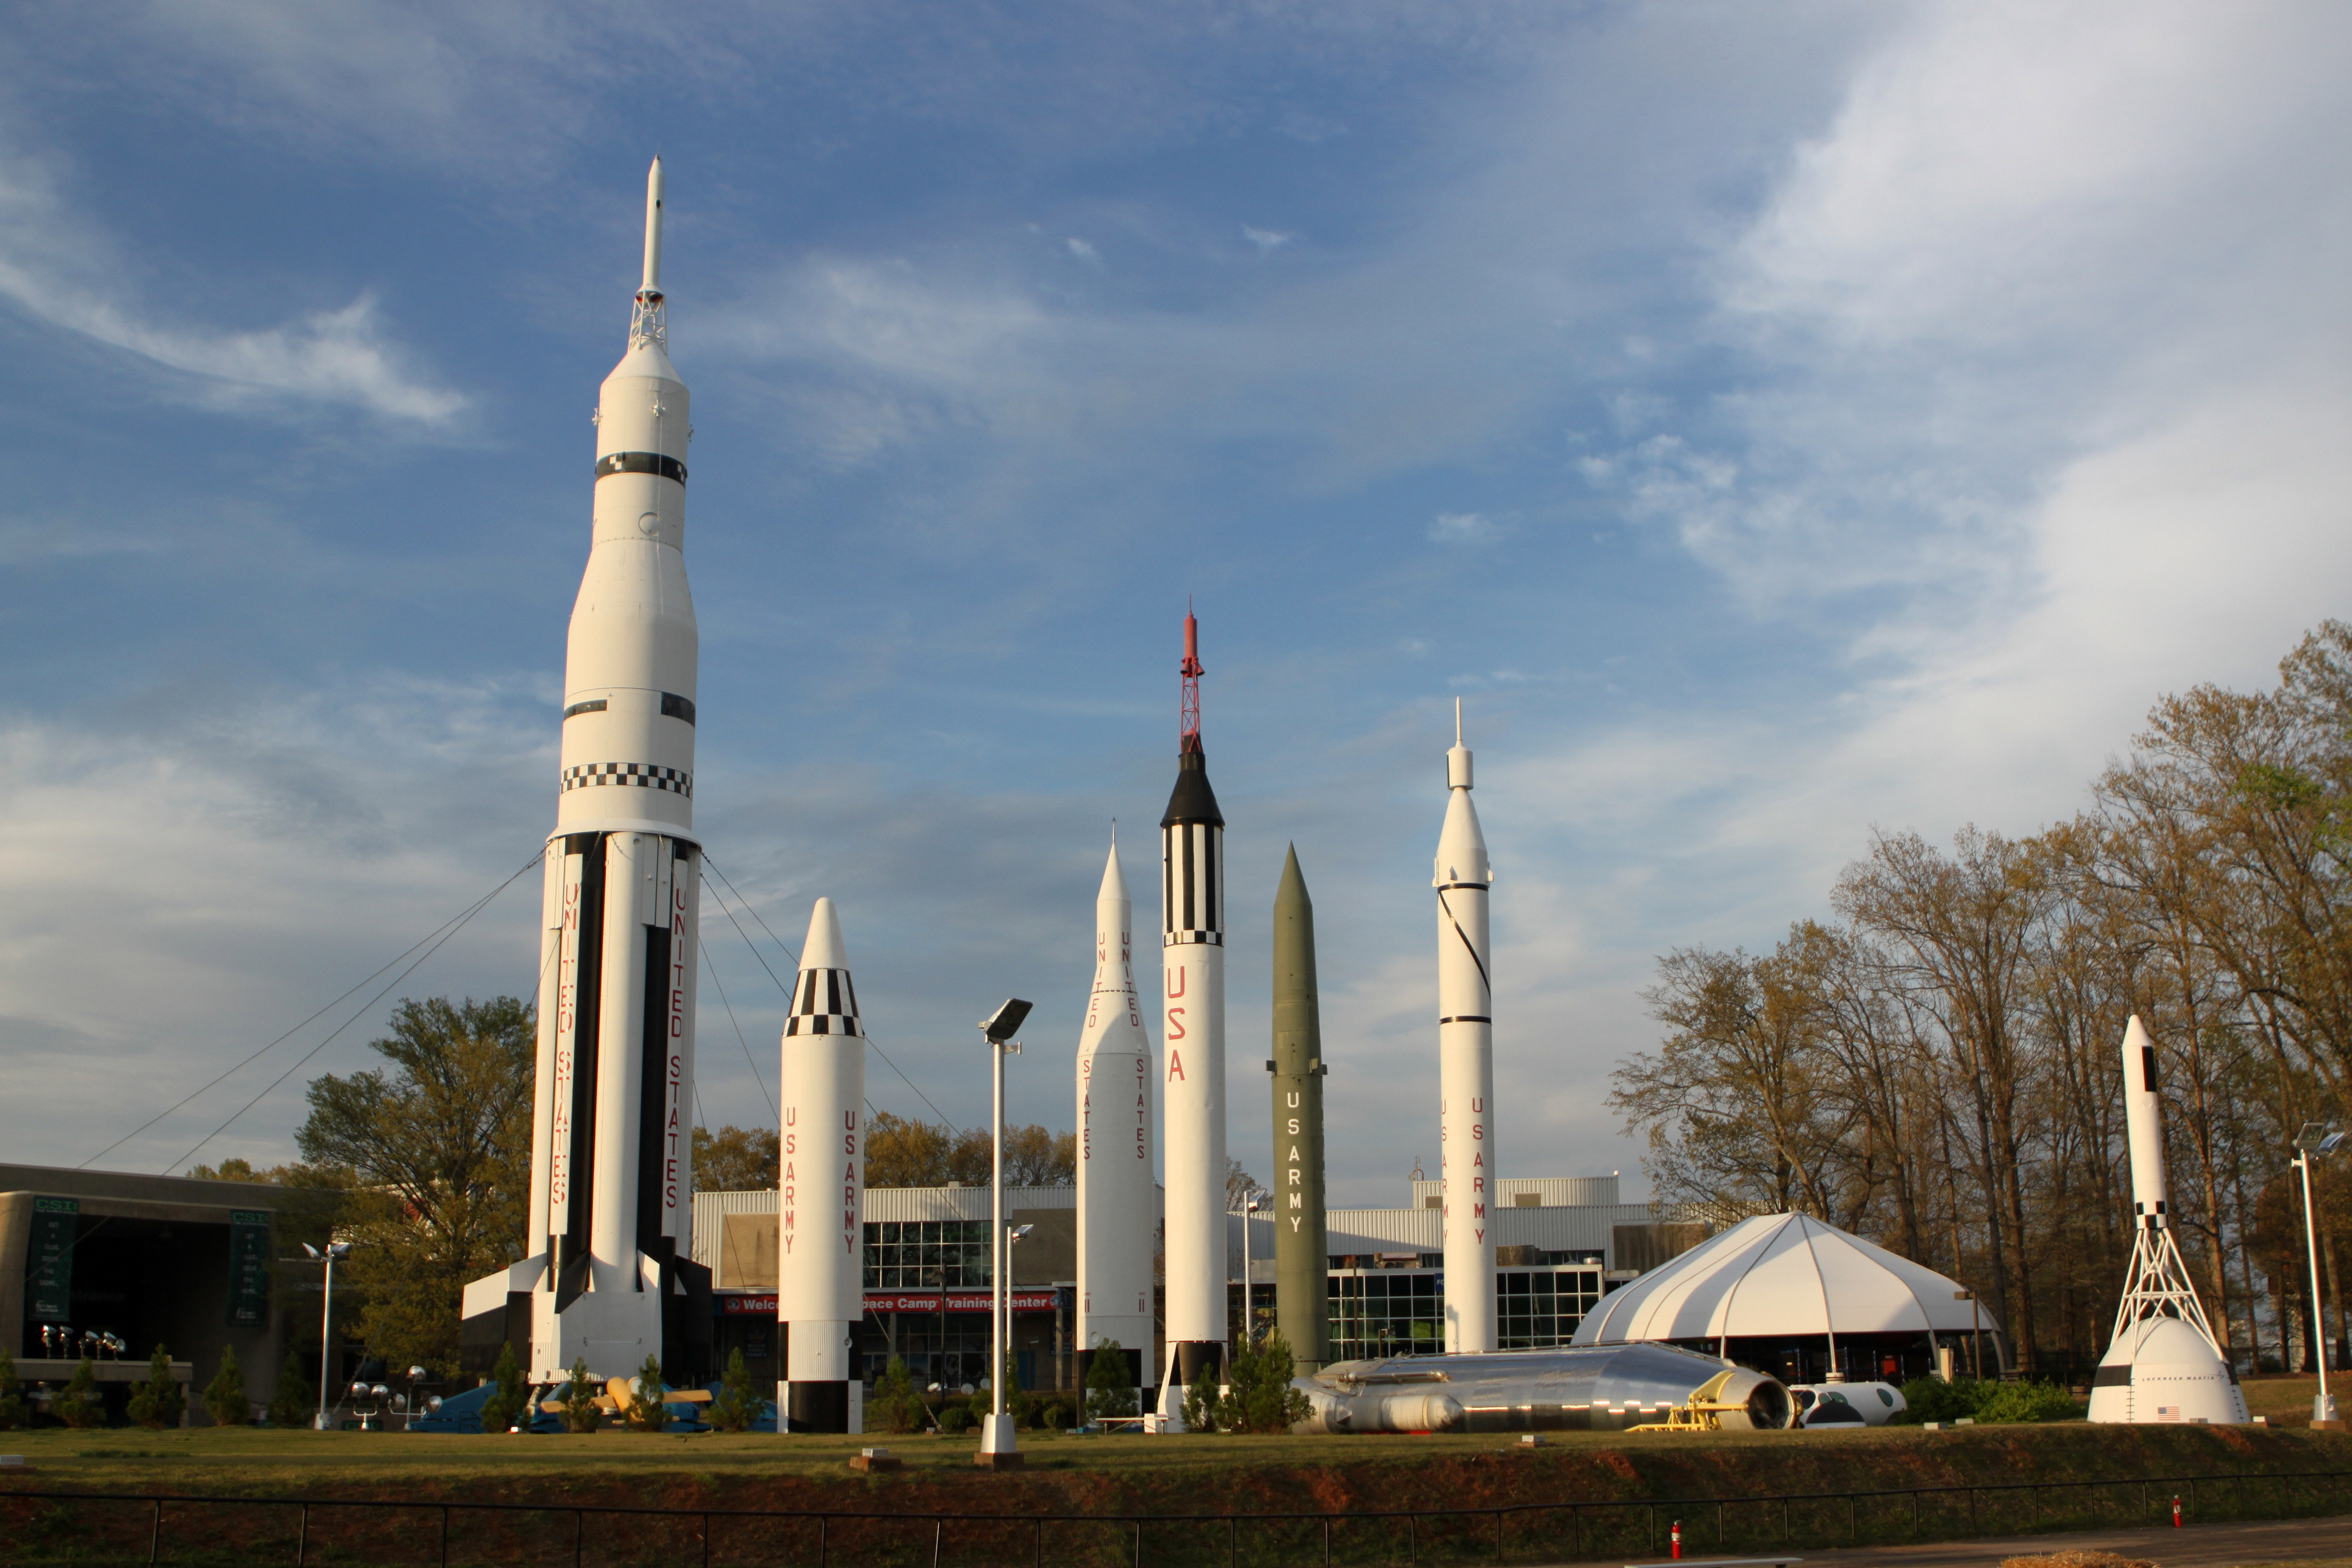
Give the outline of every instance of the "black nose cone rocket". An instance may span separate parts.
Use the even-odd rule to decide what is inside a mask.
[[[1320,1368],[1328,1356],[1326,1282],[1328,1263],[1322,1079],[1328,1069],[1322,1058],[1313,909],[1294,847],[1288,853],[1275,901],[1272,948],[1272,1080],[1276,1324],[1294,1356],[1294,1375],[1308,1375]]]

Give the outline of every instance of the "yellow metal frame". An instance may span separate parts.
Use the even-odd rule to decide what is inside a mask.
[[[1629,1432],[1667,1432],[1694,1433],[1720,1431],[1720,1417],[1725,1414],[1744,1412],[1747,1407],[1743,1402],[1721,1402],[1719,1396],[1738,1369],[1727,1368],[1694,1392],[1684,1405],[1668,1409],[1665,1421],[1638,1424],[1624,1429]]]

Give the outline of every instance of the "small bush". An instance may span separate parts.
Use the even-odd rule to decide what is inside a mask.
[[[707,1416],[710,1426],[722,1432],[742,1432],[760,1418],[763,1403],[753,1384],[740,1347],[730,1351],[719,1394],[710,1402]]]
[[[588,1372],[583,1358],[576,1359],[568,1377],[563,1394],[563,1418],[567,1431],[575,1434],[593,1433],[601,1429],[603,1415],[594,1402],[600,1390]]]
[[[896,1436],[919,1431],[925,1419],[925,1409],[903,1360],[893,1355],[877,1386],[876,1396],[871,1406],[872,1419],[867,1425]]]
[[[14,1359],[5,1349],[0,1349],[0,1430],[10,1429],[26,1424],[26,1413]]]
[[[1087,1378],[1084,1409],[1088,1421],[1107,1416],[1131,1416],[1138,1414],[1139,1392],[1132,1382],[1129,1361],[1118,1341],[1106,1338],[1096,1342]]]
[[[1294,1353],[1278,1329],[1271,1329],[1256,1344],[1244,1343],[1236,1354],[1228,1375],[1228,1392],[1219,1403],[1216,1414],[1218,1424],[1226,1430],[1265,1434],[1286,1433],[1294,1422],[1306,1418],[1310,1407],[1306,1395],[1293,1386]]]
[[[941,1431],[949,1435],[958,1435],[970,1430],[976,1424],[973,1415],[968,1405],[949,1405],[939,1413],[938,1424]]]
[[[2065,1386],[2047,1382],[2037,1381],[1993,1384],[1978,1405],[1975,1419],[1985,1424],[2041,1422],[2071,1419],[2084,1413]]]
[[[493,1373],[494,1391],[485,1398],[478,1414],[481,1430],[487,1434],[507,1434],[520,1423],[528,1426],[530,1394],[521,1384],[520,1367],[511,1342],[503,1345]]]
[[[241,1370],[233,1346],[225,1346],[219,1371],[204,1392],[202,1401],[206,1413],[217,1426],[242,1426],[251,1421],[252,1403],[247,1393]]]
[[[267,1411],[268,1418],[272,1427],[295,1428],[309,1425],[313,1418],[314,1407],[312,1393],[303,1373],[299,1352],[289,1350]]]
[[[1185,1427],[1192,1432],[1216,1432],[1223,1401],[1218,1385],[1213,1381],[1205,1380],[1186,1387],[1182,1406],[1182,1415]]]
[[[1066,1406],[1056,1401],[1046,1405],[1040,1415],[1040,1425],[1048,1430],[1056,1431],[1066,1430],[1071,1424],[1070,1414]]]
[[[62,1394],[52,1402],[52,1412],[70,1428],[88,1429],[100,1426],[104,1420],[103,1405],[99,1399],[93,1361],[85,1357]]]
[[[660,1433],[670,1419],[666,1399],[667,1391],[658,1356],[649,1354],[641,1367],[631,1389],[631,1399],[624,1417],[625,1428],[630,1431]]]
[[[185,1406],[184,1396],[173,1375],[166,1346],[157,1343],[152,1355],[149,1380],[136,1386],[125,1407],[130,1419],[142,1426],[156,1428],[177,1426]]]

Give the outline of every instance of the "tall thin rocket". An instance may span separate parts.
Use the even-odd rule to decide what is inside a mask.
[[[691,1263],[691,1121],[700,847],[692,826],[698,633],[682,554],[689,400],[667,353],[665,298],[659,279],[664,171],[657,158],[648,173],[644,264],[625,355],[604,382],[599,397],[591,550],[569,626],[563,697],[557,825],[546,846],[528,1260],[467,1289],[467,1344],[488,1350],[509,1336],[488,1326],[501,1277],[509,1322],[528,1289],[529,1376],[552,1381],[583,1357],[595,1376],[629,1375],[654,1353],[675,1382],[709,1375],[709,1271]]]
[[[1162,821],[1162,855],[1165,1226],[1165,1330],[1167,1362],[1161,1385],[1161,1415],[1181,1420],[1184,1391],[1198,1383],[1218,1384],[1226,1356],[1227,1309],[1223,819],[1208,778],[1201,737],[1197,620],[1187,613],[1177,780]]]
[[[820,897],[813,909],[788,1020],[781,1040],[778,1315],[784,1340],[784,1374],[777,1392],[777,1406],[791,1432],[862,1433],[862,1374],[853,1364],[852,1336],[864,1313],[863,1194],[865,1146],[865,1037],[835,904]]]
[[[1153,1344],[1152,1264],[1158,1217],[1151,1144],[1152,1048],[1142,1021],[1132,962],[1132,907],[1114,837],[1097,900],[1094,982],[1076,1058],[1077,1342],[1082,1368],[1101,1342],[1116,1342],[1130,1367],[1131,1386],[1140,1386]]]
[[[1322,1079],[1328,1071],[1322,1052],[1313,908],[1293,846],[1287,856],[1274,905],[1272,956],[1272,1074],[1274,1174],[1273,1217],[1277,1326],[1291,1349],[1295,1376],[1313,1373],[1328,1357],[1328,1326],[1326,1285],[1328,1259]]]
[[[1496,1350],[1496,1245],[1488,1211],[1496,1157],[1493,1119],[1492,994],[1488,910],[1493,873],[1472,795],[1472,752],[1463,743],[1460,702],[1456,699],[1456,743],[1446,752],[1449,798],[1434,865],[1437,913],[1444,1316],[1444,1346],[1449,1352],[1484,1352]]]

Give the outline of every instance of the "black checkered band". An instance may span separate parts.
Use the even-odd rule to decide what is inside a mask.
[[[648,473],[673,479],[684,486],[687,479],[686,466],[676,458],[661,454],[643,452],[617,452],[600,457],[595,466],[595,477],[599,479],[611,474],[626,473]]]
[[[796,1016],[789,1018],[784,1032],[785,1037],[814,1036],[860,1037],[862,1033],[858,1018],[854,1016],[822,1015]]]
[[[1168,932],[1163,937],[1163,947],[1182,945],[1224,945],[1223,933],[1220,931],[1192,929]]]
[[[682,770],[641,763],[610,763],[575,765],[562,770],[562,791],[595,786],[612,786],[653,788],[693,797],[692,773]]]

